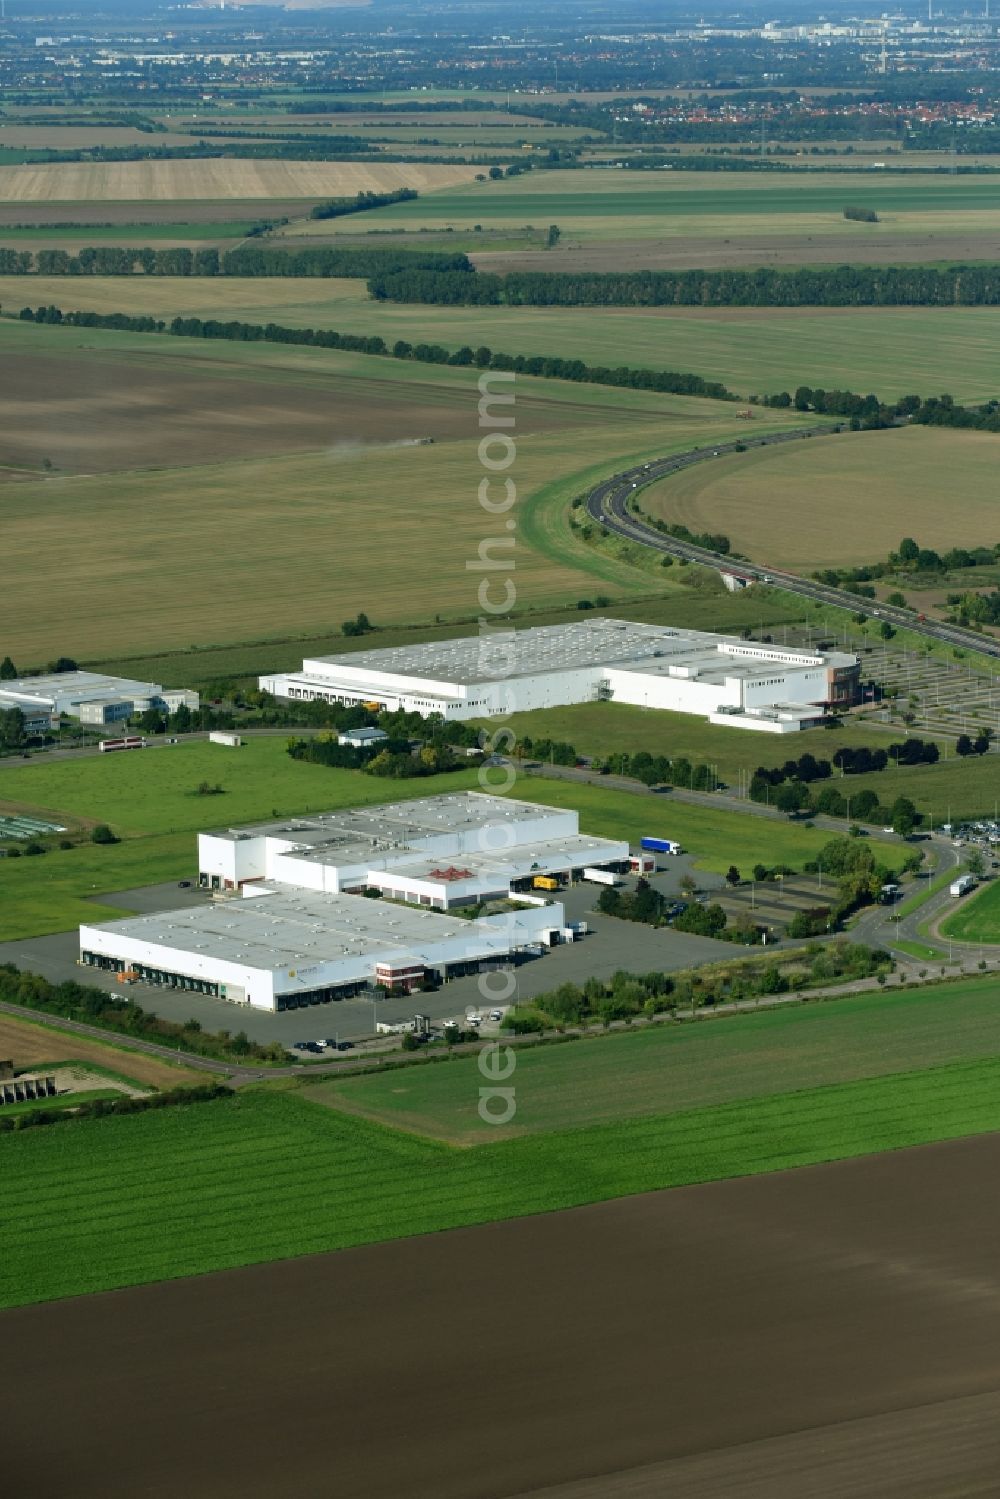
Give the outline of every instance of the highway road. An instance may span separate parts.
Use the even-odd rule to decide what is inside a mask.
[[[765,564],[739,560],[666,535],[631,512],[630,504],[644,488],[656,481],[695,465],[751,448],[790,443],[832,433],[830,426],[819,426],[781,433],[747,437],[709,447],[699,447],[620,472],[599,484],[587,495],[586,506],[590,518],[622,537],[664,553],[733,574],[748,581],[771,584],[815,601],[864,614],[949,645],[974,650],[985,656],[1000,657],[1000,642],[962,627],[928,619],[920,620],[914,611],[873,600]]]

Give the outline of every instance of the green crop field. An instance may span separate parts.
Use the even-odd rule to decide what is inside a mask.
[[[244,238],[252,226],[250,221],[235,222],[224,219],[206,222],[86,224],[31,224],[31,209],[25,209],[25,224],[12,226],[0,225],[0,244],[20,245],[27,241],[39,243],[72,241],[75,246],[105,243],[142,245],[164,240],[181,244],[205,240],[214,241]],[[24,278],[1,278],[5,281],[19,280],[25,286]],[[47,301],[60,300],[50,296]]]
[[[943,176],[893,177],[861,172],[773,175],[580,170],[540,172],[499,182],[469,182],[379,212],[379,228],[454,230],[558,224],[563,234],[557,255],[535,257],[537,268],[573,268],[573,250],[586,249],[588,269],[619,270],[624,263],[769,265],[991,258],[1000,226],[1000,205],[993,180]],[[878,223],[860,223],[843,218],[845,204],[874,208]],[[295,238],[330,230],[295,223],[282,232]],[[349,232],[342,220],[333,233]],[[505,267],[518,263],[504,256]]]
[[[307,1097],[374,1121],[463,1145],[509,1135],[570,1129],[645,1115],[661,1115],[1000,1055],[1000,1012],[995,981],[945,984],[911,992],[880,993],[679,1025],[666,1023],[649,1030],[598,1036],[577,1042],[519,1050],[511,1081],[516,1088],[517,1122],[501,1129],[482,1120],[478,1112],[479,1071],[474,1057],[309,1085]]]
[[[443,343],[450,348],[482,344],[513,353],[579,358],[591,363],[689,371],[719,381],[741,394],[793,391],[799,384],[873,392],[885,398],[950,391],[959,401],[985,400],[1000,392],[1000,308],[694,309],[439,307],[371,302],[363,281],[339,279],[306,282],[288,278],[130,278],[0,277],[0,307],[53,303],[64,308],[158,316],[223,316],[246,321],[333,328],[341,332],[382,336],[390,345],[398,339]],[[182,231],[236,232],[238,225],[155,226],[179,238]],[[146,226],[101,231],[101,236],[139,241]],[[91,232],[74,230],[80,241]]]
[[[1000,942],[1000,881],[994,880],[982,886],[972,897],[966,897],[940,925],[941,937],[958,941],[993,944]]]
[[[1000,1062],[988,1059],[608,1125],[537,1135],[461,1150],[343,1116],[293,1096],[249,1092],[208,1104],[108,1120],[88,1120],[8,1135],[0,1140],[7,1227],[0,1278],[0,1307],[18,1305],[564,1208],[639,1192],[838,1159],[1000,1129]]]
[[[686,232],[688,220],[777,219],[796,224],[798,220],[827,219],[857,236],[858,225],[841,218],[845,201],[890,216],[912,215],[916,220],[932,214],[1000,214],[995,183],[988,179],[929,177],[903,180],[850,173],[780,178],[770,175],[726,175],[693,172],[636,174],[594,171],[543,172],[499,182],[468,183],[436,191],[432,197],[394,206],[380,215],[380,228],[392,223],[411,225],[482,221],[531,222],[543,215],[569,229],[604,227],[606,234],[621,237],[624,224],[629,234]]]

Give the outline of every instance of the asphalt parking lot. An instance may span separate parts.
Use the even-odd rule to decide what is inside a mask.
[[[134,984],[124,988],[100,970],[80,968],[78,934],[74,931],[0,944],[0,960],[37,973],[56,983],[73,980],[123,995],[163,1018],[182,1022],[195,1017],[205,1030],[243,1031],[256,1042],[337,1039],[358,1041],[372,1037],[376,1022],[397,1023],[423,1012],[435,1023],[476,1013],[484,1015],[502,1000],[484,994],[482,984],[499,996],[507,985],[499,975],[473,975],[454,980],[435,991],[378,1000],[351,999],[275,1014],[185,991]],[[608,978],[620,969],[639,972],[680,970],[718,957],[733,958],[733,945],[682,933],[620,921],[594,912],[601,886],[581,883],[561,893],[568,922],[586,921],[592,930],[584,939],[560,945],[511,969],[516,986],[506,1003],[523,1003],[566,982],[581,983],[593,976]],[[101,904],[142,913],[203,903],[211,897],[193,887],[185,890],[174,884],[163,884],[96,897],[94,922],[102,921]],[[691,869],[689,859],[676,857],[653,881],[668,897],[678,894],[680,877]],[[716,876],[697,875],[704,889],[722,883]]]

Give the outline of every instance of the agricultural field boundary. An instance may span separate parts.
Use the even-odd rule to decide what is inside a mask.
[[[5,1204],[11,1222],[0,1279],[0,1306],[8,1307],[563,1209],[653,1190],[780,1170],[990,1132],[1000,1128],[1000,1059],[991,1059],[612,1125],[539,1135],[462,1151],[337,1114],[290,1095],[249,1091],[190,1110],[170,1110],[16,1133],[5,1142]]]

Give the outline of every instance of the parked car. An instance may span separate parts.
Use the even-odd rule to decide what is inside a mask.
[[[191,880],[182,880],[178,882],[178,888],[186,889],[191,887]]]
[[[489,1020],[492,1022],[497,1022],[502,1020],[502,1011],[499,1009],[492,1009],[489,1014]]]
[[[336,1048],[339,1052],[345,1052],[354,1049],[354,1043],[347,1041],[341,1041],[337,1043]]]

